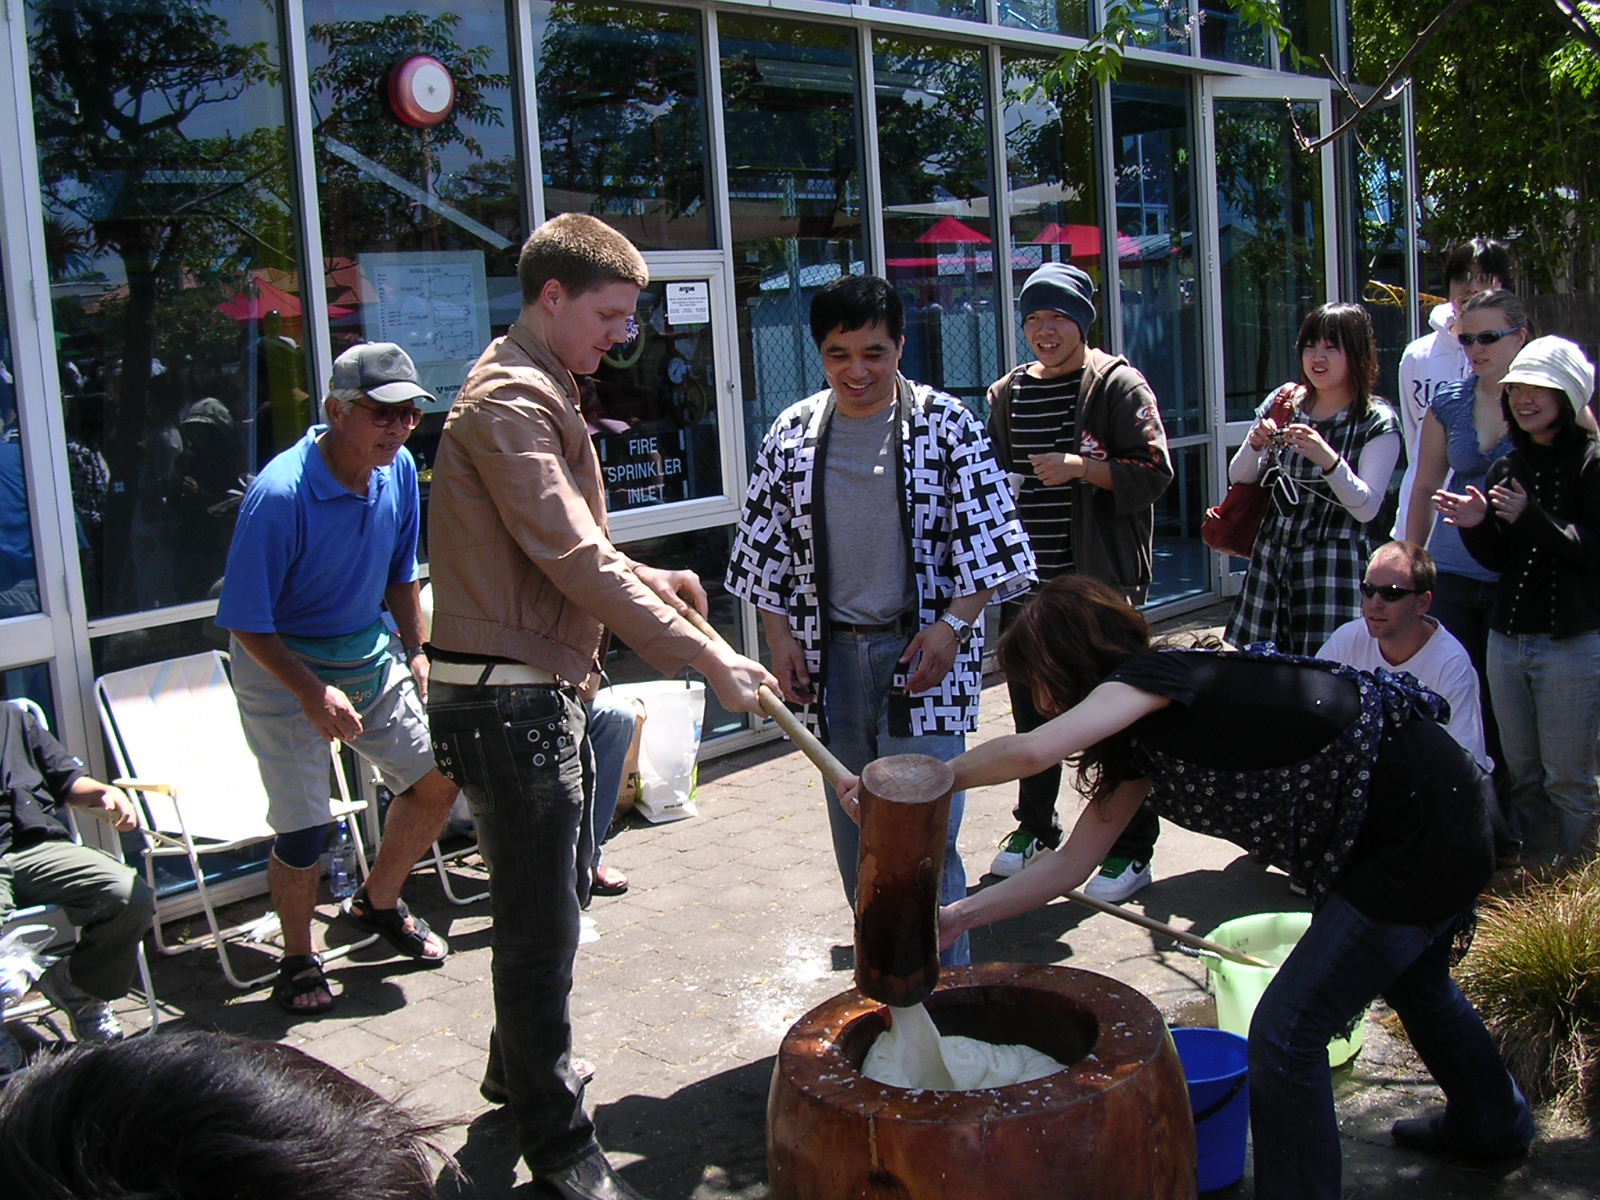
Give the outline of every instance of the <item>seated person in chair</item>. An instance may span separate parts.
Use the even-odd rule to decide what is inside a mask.
[[[67,804],[106,813],[119,832],[136,828],[135,810],[122,790],[90,778],[82,763],[49,734],[37,717],[12,704],[0,702],[0,909],[0,921],[7,920],[17,908],[43,904],[59,905],[80,933],[75,947],[46,970],[37,982],[44,995],[67,1015],[73,1035],[82,1042],[118,1041],[123,1033],[109,1003],[123,996],[133,984],[138,942],[150,926],[155,906],[147,885],[134,869],[101,851],[75,842],[62,808]],[[0,977],[0,1078],[22,1066],[22,1051],[3,1029],[5,1003],[15,999]]]

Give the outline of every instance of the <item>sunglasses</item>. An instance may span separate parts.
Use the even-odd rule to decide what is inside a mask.
[[[1463,347],[1470,347],[1475,344],[1487,347],[1494,344],[1503,338],[1521,331],[1520,327],[1494,331],[1475,334],[1465,333],[1457,335],[1458,340]]]
[[[387,429],[401,422],[408,429],[416,427],[421,421],[424,415],[421,410],[413,406],[376,406],[359,401],[352,401],[353,406],[366,412],[373,425],[379,428]]]
[[[1374,585],[1364,581],[1359,584],[1360,594],[1369,599],[1381,596],[1384,601],[1391,603],[1398,602],[1406,596],[1420,594],[1422,589],[1414,588],[1407,588],[1396,585]]]

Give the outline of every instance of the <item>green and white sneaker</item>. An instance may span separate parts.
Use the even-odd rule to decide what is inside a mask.
[[[1082,889],[1083,895],[1107,903],[1118,904],[1128,899],[1150,884],[1152,877],[1149,861],[1141,863],[1127,857],[1109,856],[1103,861],[1100,871],[1088,881]]]
[[[999,851],[990,863],[989,874],[1000,877],[1009,877],[1017,874],[1037,859],[1038,854],[1050,848],[1025,829],[1020,827],[999,841]]]

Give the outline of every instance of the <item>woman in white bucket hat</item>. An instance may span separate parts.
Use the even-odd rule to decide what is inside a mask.
[[[1488,646],[1487,670],[1494,709],[1501,717],[1501,743],[1511,781],[1510,818],[1523,842],[1525,862],[1560,862],[1593,848],[1600,796],[1595,777],[1595,745],[1600,723],[1600,513],[1600,441],[1577,420],[1594,395],[1595,369],[1578,344],[1548,335],[1527,343],[1504,374],[1502,401],[1514,448],[1489,469],[1485,491],[1437,492],[1434,501],[1445,519],[1461,529],[1464,546],[1482,565],[1500,572]]]

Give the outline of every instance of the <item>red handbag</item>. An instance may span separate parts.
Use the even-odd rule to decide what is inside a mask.
[[[1270,499],[1271,486],[1264,473],[1262,482],[1231,484],[1221,504],[1205,511],[1200,532],[1202,540],[1207,546],[1217,551],[1243,558],[1251,557],[1258,532]],[[1284,385],[1274,398],[1267,415],[1281,428],[1294,414],[1293,397],[1295,385]]]

